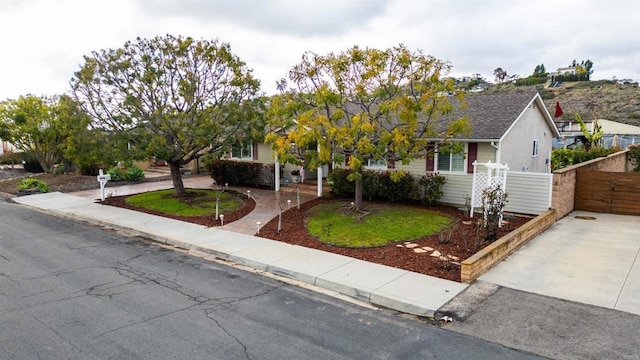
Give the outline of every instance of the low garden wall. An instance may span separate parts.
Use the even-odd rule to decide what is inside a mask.
[[[539,215],[518,228],[492,243],[462,262],[461,267],[461,281],[464,283],[470,283],[486,272],[517,249],[551,226],[556,220],[556,211],[552,209],[545,212]]]
[[[627,149],[610,155],[560,169],[553,172],[552,208],[556,210],[558,219],[562,218],[574,210],[576,175],[576,170],[581,169],[615,172],[624,172],[628,170],[627,159]]]

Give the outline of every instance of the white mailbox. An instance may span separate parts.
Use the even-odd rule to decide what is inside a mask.
[[[99,175],[97,175],[97,180],[100,184],[101,194],[101,199],[103,202],[105,198],[105,194],[104,189],[107,182],[111,180],[111,178],[110,174],[105,174],[103,173],[103,169],[99,169]]]

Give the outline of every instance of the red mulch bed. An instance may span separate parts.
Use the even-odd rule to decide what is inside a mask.
[[[301,209],[293,208],[284,212],[282,218],[282,231],[277,233],[277,217],[273,219],[262,227],[259,236],[266,238],[343,255],[367,261],[386,265],[419,273],[460,282],[460,263],[481,248],[490,243],[484,242],[477,244],[474,226],[475,220],[468,224],[462,223],[470,220],[463,212],[453,207],[440,205],[429,208],[459,219],[459,223],[451,231],[451,241],[442,245],[438,234],[411,241],[421,247],[430,247],[440,252],[445,256],[450,255],[459,259],[445,262],[439,258],[430,256],[430,252],[418,253],[409,248],[399,247],[395,244],[372,248],[345,248],[324,244],[313,237],[306,231],[306,211],[316,205],[322,203],[343,200],[335,199],[319,198],[302,204]],[[172,216],[127,205],[125,199],[129,196],[118,196],[105,199],[102,204],[121,207],[211,227],[221,225],[211,216],[192,216],[188,217]],[[225,213],[225,225],[250,213],[255,208],[255,202],[245,197],[245,203],[242,208],[233,212]],[[497,237],[503,236],[527,222],[531,218],[519,216],[508,220],[508,225],[501,228]],[[448,230],[444,235],[448,238]]]
[[[469,220],[464,213],[456,208],[440,205],[429,208],[459,219],[459,223],[452,230],[450,243],[441,244],[439,234],[426,237],[412,241],[422,247],[430,247],[441,252],[444,256],[449,255],[456,257],[460,260],[445,262],[439,258],[430,256],[431,252],[417,253],[409,248],[396,246],[396,243],[385,246],[373,248],[345,248],[324,244],[313,237],[306,231],[306,211],[315,205],[326,202],[337,201],[333,199],[317,198],[318,199],[303,203],[300,210],[293,208],[283,213],[282,220],[282,230],[278,235],[277,230],[278,218],[273,219],[261,228],[260,236],[271,239],[339,254],[367,261],[386,265],[419,273],[460,282],[460,268],[458,264],[475,253],[474,248],[476,237],[473,223],[466,225],[462,222]],[[501,228],[497,237],[501,237],[525,223],[531,219],[526,217],[508,218],[508,225]],[[478,250],[490,243],[483,242],[478,246]],[[468,241],[465,246],[465,237]]]

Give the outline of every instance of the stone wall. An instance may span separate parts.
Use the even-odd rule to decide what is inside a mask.
[[[517,229],[497,240],[462,262],[461,267],[461,281],[465,283],[470,283],[489,270],[504,259],[509,255],[555,223],[556,219],[556,214],[555,210],[549,210],[531,220]]]
[[[552,208],[556,210],[557,218],[559,219],[565,216],[574,210],[574,203],[576,176],[576,170],[580,169],[584,169],[600,171],[619,172],[624,172],[628,171],[627,156],[628,149],[610,155],[560,169],[553,172]]]

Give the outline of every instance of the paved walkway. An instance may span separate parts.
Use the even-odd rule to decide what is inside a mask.
[[[206,252],[227,260],[321,287],[402,312],[425,316],[433,316],[435,311],[465,289],[468,285],[339,255],[262,238],[251,235],[258,221],[265,223],[277,214],[278,203],[291,199],[293,204],[297,203],[295,189],[290,186],[277,195],[272,191],[250,189],[257,200],[256,209],[246,217],[244,225],[238,221],[225,228],[211,228],[114,207],[97,204],[94,200],[100,197],[100,191],[96,190],[67,194],[57,192],[14,198],[15,202],[61,216],[84,221],[94,224],[120,229],[161,242]],[[106,189],[118,195],[171,187],[170,181],[165,181]],[[203,176],[184,178],[186,187],[211,187],[211,178]],[[304,193],[300,196],[305,199],[315,198],[314,194]]]
[[[574,211],[555,224],[479,279],[484,281],[519,290],[632,313],[640,315],[640,254],[639,217]],[[576,217],[590,217],[595,218],[590,220],[581,219]]]

